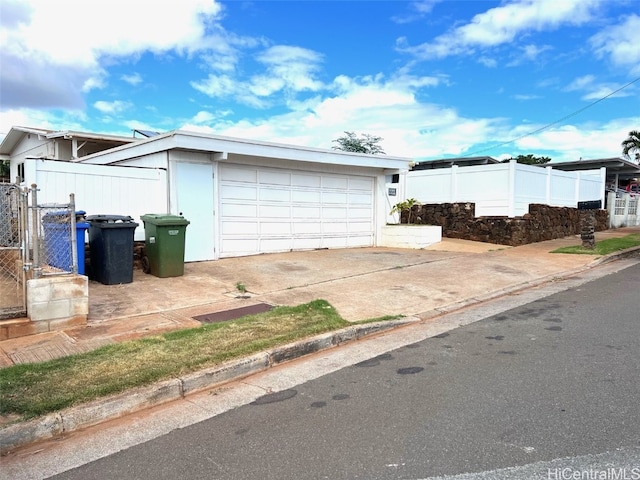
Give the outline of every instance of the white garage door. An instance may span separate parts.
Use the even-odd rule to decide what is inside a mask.
[[[305,249],[372,246],[374,237],[374,177],[305,172],[259,167],[250,167],[221,164],[219,171],[220,225],[221,257]]]

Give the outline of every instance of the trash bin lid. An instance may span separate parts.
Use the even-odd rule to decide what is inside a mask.
[[[138,226],[137,222],[134,222],[132,217],[128,216],[114,215],[93,215],[86,217],[86,221],[92,226],[103,228],[121,228],[125,227],[129,228]]]
[[[190,224],[190,222],[180,215],[164,214],[146,214],[141,216],[141,220],[146,223],[149,223],[153,225],[160,226],[166,225],[167,226],[185,226]]]

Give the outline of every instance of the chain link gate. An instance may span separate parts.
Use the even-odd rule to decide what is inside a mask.
[[[84,241],[78,246],[76,231],[76,218],[74,194],[70,194],[70,203],[37,205],[37,185],[22,189],[16,184],[0,184],[0,319],[16,318],[26,316],[26,281],[30,278],[39,278],[44,276],[78,273],[78,248],[84,248]]]
[[[27,194],[18,185],[7,183],[0,183],[0,319],[14,318],[26,315],[25,280],[25,271],[23,266],[26,238],[27,210]]]

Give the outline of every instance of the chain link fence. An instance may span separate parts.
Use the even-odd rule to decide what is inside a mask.
[[[0,183],[0,319],[18,317],[25,314],[24,277],[24,270],[22,266],[22,257],[27,208],[26,194],[17,185],[8,183]]]
[[[31,199],[30,214],[32,237],[32,258],[31,267],[34,279],[44,275],[50,275],[74,273],[78,273],[77,256],[76,217],[74,195],[70,193],[70,202],[65,204],[48,204],[38,205],[37,200],[37,187],[33,186],[31,190]],[[81,248],[85,248],[83,243]]]

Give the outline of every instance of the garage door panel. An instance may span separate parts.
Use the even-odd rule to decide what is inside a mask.
[[[259,194],[259,199],[263,201],[276,202],[285,202],[289,204],[291,200],[291,191],[273,188],[261,187]]]
[[[261,239],[260,244],[260,252],[269,252],[288,251],[292,249],[292,240],[289,236],[289,238],[265,238]]]
[[[351,205],[372,205],[373,198],[371,194],[359,194],[349,193],[348,198],[348,203]]]
[[[347,240],[344,236],[336,237],[332,237],[328,236],[322,238],[322,244],[321,248],[346,248],[348,245]]]
[[[260,221],[259,231],[260,235],[285,235],[289,236],[292,234],[291,223],[289,222],[278,222]]]
[[[221,251],[225,253],[226,256],[255,253],[258,249],[259,244],[257,239],[237,238],[231,238],[223,239],[221,242]]]
[[[348,211],[349,219],[355,220],[358,219],[367,219],[368,222],[371,223],[372,209],[368,208],[350,208]]]
[[[282,185],[291,186],[291,174],[288,172],[273,171],[269,171],[261,170],[258,175],[259,183],[262,184],[278,185]]]
[[[282,218],[291,219],[291,209],[288,205],[284,206],[270,205],[261,205],[258,210],[258,214],[260,218]]]
[[[350,221],[348,225],[349,227],[349,232],[356,233],[362,233],[366,232],[370,233],[372,227],[370,222],[366,221],[360,221],[362,222],[354,221]]]
[[[348,189],[349,181],[347,177],[343,177],[323,176],[322,179],[322,188],[327,189],[337,189],[344,190]]]
[[[303,250],[316,249],[323,248],[322,239],[318,237],[314,237],[310,238],[306,237],[293,237],[292,248],[295,250]]]
[[[318,235],[322,234],[322,227],[321,223],[317,222],[305,222],[307,223],[299,222],[293,222],[292,227],[293,233],[297,235],[303,235],[307,234]]]
[[[349,177],[349,190],[363,190],[369,192],[373,190],[373,186],[374,184],[373,179],[369,178],[361,178]]]
[[[221,234],[224,235],[235,236],[233,235],[246,236],[253,236],[259,233],[258,221],[247,221],[245,220],[241,222],[237,221],[223,221],[221,224]]]
[[[333,207],[322,207],[322,217],[326,219],[347,219],[347,212],[348,212],[347,208]]]
[[[374,177],[293,171],[266,167],[225,166],[219,170],[221,190],[220,200],[221,244],[220,257],[304,249],[327,248],[338,248],[373,245],[374,215]]]
[[[233,200],[251,200],[255,201],[258,197],[257,192],[257,188],[254,186],[248,186],[228,184],[221,185],[220,194],[221,199],[226,200],[230,199]]]
[[[311,207],[295,206],[295,204],[292,208],[293,218],[296,219],[320,219],[321,213],[321,209],[318,207]]]
[[[234,217],[253,218],[257,217],[258,210],[257,205],[243,204],[235,203],[231,204],[227,203],[222,205],[221,213],[223,218],[223,221],[229,217]]]
[[[348,224],[346,222],[344,223],[333,222],[323,223],[323,233],[332,234],[340,233],[341,234],[345,234],[349,232]]]
[[[294,187],[319,188],[321,187],[321,176],[316,174],[317,175],[310,174],[306,175],[293,173],[291,179],[291,185]]]
[[[318,191],[296,190],[292,190],[292,201],[295,203],[304,203],[319,204],[321,201],[321,193],[322,192]]]
[[[339,204],[343,205],[348,203],[349,197],[347,193],[329,192],[322,192],[322,202],[325,204],[330,203]]]
[[[245,168],[239,169],[235,167],[222,165],[220,168],[220,173],[221,180],[226,181],[244,182],[253,184],[257,183],[258,175],[257,169],[249,168]]]

